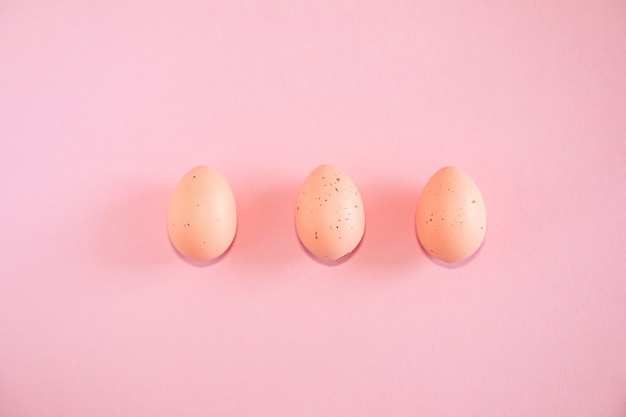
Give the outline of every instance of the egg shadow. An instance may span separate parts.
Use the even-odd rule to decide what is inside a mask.
[[[458,262],[454,263],[448,263],[441,260],[429,254],[425,248],[419,243],[419,239],[416,232],[415,236],[421,249],[423,254],[427,258],[432,262],[446,269],[453,270],[461,268],[467,265],[473,261],[479,254],[484,246],[487,239],[487,234],[485,234],[483,241],[477,250],[471,255],[467,258]]]
[[[298,190],[298,183],[278,183],[274,180],[273,185],[260,188],[253,187],[239,193],[242,197],[237,199],[238,221],[237,233],[230,256],[235,260],[242,263],[273,268],[277,265],[291,262],[298,256],[296,240],[293,227],[295,203]]]
[[[349,253],[335,260],[329,259],[325,259],[317,256],[307,249],[297,236],[297,229],[294,222],[293,232],[297,239],[300,247],[301,251],[313,261],[321,265],[329,267],[336,267],[341,265],[345,263],[349,260],[354,257],[362,243],[362,240],[358,243],[356,247]]]
[[[358,252],[355,256],[359,261],[369,265],[384,267],[391,265],[405,265],[418,264],[423,257],[416,237],[415,226],[415,211],[418,197],[421,190],[420,185],[410,186],[391,185],[393,181],[382,183],[370,184],[362,194],[364,202],[366,218],[366,224],[365,233]]]
[[[231,250],[234,244],[232,244],[222,253],[216,257],[212,259],[204,261],[196,261],[192,259],[186,257],[179,252],[169,238],[168,239],[171,249],[178,257],[182,261],[192,266],[199,267],[207,267],[215,264],[221,261]],[[236,236],[232,239],[235,240]]]
[[[168,202],[172,190],[168,187],[151,184],[146,186],[121,187],[125,192],[112,198],[110,206],[104,207],[104,211],[101,215],[101,220],[94,235],[95,248],[99,259],[103,266],[112,269],[125,269],[155,267],[169,263],[176,259],[175,251],[169,241],[166,224]]]

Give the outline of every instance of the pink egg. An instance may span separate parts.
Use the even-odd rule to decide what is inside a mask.
[[[168,214],[168,231],[170,239],[175,248],[184,256],[195,261],[207,261],[217,257],[226,251],[231,244],[235,236],[237,225],[237,216],[235,199],[230,187],[224,178],[215,170],[206,166],[199,166],[186,173],[176,187],[171,199]]]
[[[436,172],[429,180],[424,187],[418,201],[416,213],[416,230],[420,243],[430,255],[447,263],[457,263],[469,257],[476,252],[483,242],[486,231],[486,213],[484,201],[479,188],[468,174],[456,167],[445,167]]]
[[[343,257],[351,252],[357,247],[363,236],[365,227],[365,216],[363,204],[359,191],[353,182],[343,170],[331,165],[321,165],[314,169],[305,180],[301,187],[296,204],[295,220],[297,233],[302,244],[313,254],[323,259],[336,260]]]

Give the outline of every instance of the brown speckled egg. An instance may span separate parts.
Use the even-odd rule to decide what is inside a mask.
[[[353,251],[362,239],[365,227],[365,216],[363,204],[359,191],[353,182],[343,170],[331,165],[321,165],[314,169],[305,180],[300,189],[296,204],[295,220],[298,237],[304,246],[312,253],[318,257],[329,260],[338,260]]]
[[[430,255],[447,263],[456,263],[466,259],[476,252],[483,242],[486,231],[486,213],[484,201],[479,188],[469,175],[457,167],[445,167],[436,172],[429,180],[424,187],[418,201],[416,213],[416,230],[420,243]]]
[[[168,231],[170,239],[175,248],[184,256],[192,260],[201,262],[210,260],[217,257],[226,251],[231,244],[235,236],[237,225],[237,217],[235,199],[230,187],[224,178],[215,170],[206,166],[199,166],[186,173],[176,187],[171,199],[168,214]]]

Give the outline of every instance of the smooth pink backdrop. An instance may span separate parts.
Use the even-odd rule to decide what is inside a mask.
[[[0,11],[0,417],[19,416],[626,416],[626,4],[622,1],[469,2],[357,1],[62,1],[3,0]],[[413,215],[419,191],[432,173],[446,164],[461,166],[480,184],[488,210],[488,235],[480,252],[462,267],[450,268],[428,259],[416,240]],[[180,177],[198,163],[214,166],[230,181],[240,212],[237,238],[227,255],[209,267],[196,267],[179,258],[168,241],[165,224],[169,196]],[[297,240],[292,221],[299,183],[320,163],[333,163],[344,169],[360,188],[366,209],[366,234],[357,252],[343,263],[328,267],[308,256]]]

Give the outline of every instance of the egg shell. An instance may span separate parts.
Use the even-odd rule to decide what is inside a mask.
[[[484,200],[478,187],[471,177],[459,168],[453,167],[444,167],[436,172],[425,185],[419,197],[416,212],[416,229],[419,241],[429,255],[448,263],[456,263],[466,259],[476,252],[483,242],[486,231],[486,213]]]
[[[236,203],[231,189],[226,180],[215,170],[206,166],[198,166],[186,173],[177,185],[171,198],[168,213],[168,231],[170,239],[175,248],[184,256],[194,261],[203,262],[216,258],[226,251],[233,241],[236,233],[237,223]]]
[[[346,173],[335,166],[326,164],[318,166],[310,173],[301,186],[296,202],[295,221],[298,236],[303,245],[312,253],[318,257],[330,260],[338,260],[353,251],[359,244],[363,236],[365,228],[365,212],[360,194],[354,183]]]

